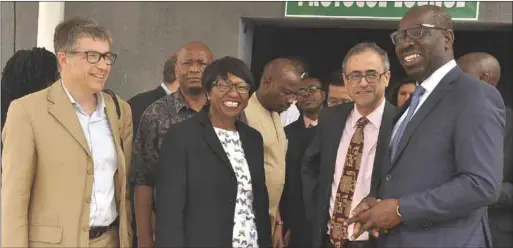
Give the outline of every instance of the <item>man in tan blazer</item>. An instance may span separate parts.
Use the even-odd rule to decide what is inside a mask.
[[[1,218],[2,234],[1,247],[130,247],[131,234],[130,228],[130,208],[126,174],[129,168],[133,127],[130,106],[125,102],[119,99],[119,117],[112,97],[102,91],[116,55],[110,52],[111,39],[110,32],[91,20],[77,18],[63,22],[56,27],[54,38],[55,49],[62,78],[48,88],[16,100],[11,104],[2,134],[3,145],[2,168],[2,209]]]
[[[288,144],[279,114],[288,109],[294,100],[295,94],[300,87],[302,70],[291,59],[279,58],[270,62],[265,66],[258,90],[250,99],[248,105],[245,110],[246,117],[250,126],[258,130],[262,134],[264,145],[264,162],[266,177],[266,184],[269,196],[269,212],[271,219],[273,234],[273,247],[279,247],[283,246],[282,230],[283,221],[282,223],[278,209],[285,181],[285,160]]]

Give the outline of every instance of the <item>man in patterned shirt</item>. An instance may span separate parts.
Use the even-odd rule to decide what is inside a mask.
[[[204,44],[200,42],[194,42],[186,45],[178,52],[175,71],[179,85],[179,89],[175,92],[160,99],[149,106],[144,112],[141,118],[138,131],[134,140],[133,151],[133,164],[130,179],[135,185],[135,210],[137,227],[138,245],[141,248],[150,248],[154,246],[153,233],[153,227],[151,219],[153,208],[153,191],[155,183],[155,165],[158,161],[158,157],[161,144],[166,133],[170,126],[176,123],[190,118],[200,111],[207,102],[207,99],[201,85],[201,77],[206,66],[212,62],[213,58],[211,50]]]

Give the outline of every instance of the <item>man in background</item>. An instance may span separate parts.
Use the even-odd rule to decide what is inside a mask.
[[[148,106],[142,115],[134,142],[132,171],[130,175],[131,182],[135,184],[135,207],[138,242],[138,248],[150,248],[154,246],[154,236],[152,218],[154,207],[154,189],[156,177],[155,173],[162,141],[170,126],[176,123],[190,118],[200,111],[207,102],[206,95],[203,90],[201,83],[202,74],[206,66],[212,62],[213,58],[211,50],[204,44],[200,42],[193,42],[187,44],[177,52],[177,62],[175,68],[176,79],[180,86],[177,91],[160,99]]]
[[[504,157],[503,180],[500,195],[498,201],[488,207],[489,223],[492,236],[493,247],[510,247],[513,243],[513,214],[513,134],[513,114],[511,109],[506,106],[506,120],[504,146]],[[487,53],[477,52],[464,55],[458,59],[459,66],[466,72],[484,82],[496,87],[500,79],[501,71],[500,65],[496,58]]]
[[[330,74],[329,80],[329,84],[327,102],[328,107],[330,107],[338,105],[344,103],[353,101],[347,89],[341,76],[342,74],[341,70],[336,70]]]
[[[294,100],[296,94],[301,84],[301,72],[294,61],[286,58],[277,58],[265,65],[258,90],[251,97],[245,112],[247,119],[249,125],[257,130],[261,133],[264,144],[264,164],[266,176],[266,184],[269,195],[269,211],[273,233],[273,247],[283,247],[283,223],[280,216],[279,209],[279,204],[285,181],[285,161],[287,146],[288,144],[280,117],[280,113],[288,109]]]
[[[290,233],[288,247],[311,247],[311,223],[307,218],[302,193],[301,169],[304,152],[312,140],[315,135],[320,111],[322,109],[325,98],[325,94],[320,80],[316,78],[307,78],[303,80],[302,85],[296,94],[297,104],[300,110],[301,114],[300,118],[286,127],[285,132],[288,142],[288,146],[286,158],[286,174],[284,191],[280,203],[280,211],[284,226]]]
[[[133,121],[134,133],[136,135],[139,124],[140,119],[145,109],[150,105],[161,98],[174,92],[177,90],[179,85],[175,75],[175,69],[177,58],[176,53],[167,58],[164,64],[163,71],[163,82],[156,88],[150,91],[144,92],[136,95],[127,101],[131,105]]]

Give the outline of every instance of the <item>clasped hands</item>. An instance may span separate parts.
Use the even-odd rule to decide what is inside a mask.
[[[352,212],[352,217],[346,220],[345,224],[349,225],[354,223],[352,239],[356,239],[362,234],[367,231],[376,238],[378,238],[380,233],[387,233],[391,229],[399,224],[401,220],[397,210],[399,203],[399,199],[377,199],[373,197],[365,197]]]

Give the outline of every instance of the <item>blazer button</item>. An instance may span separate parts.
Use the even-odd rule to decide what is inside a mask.
[[[89,175],[93,175],[93,173],[94,173],[92,169],[87,169],[87,174]]]
[[[87,196],[85,200],[87,202],[85,203],[90,203],[91,201],[91,196],[89,196],[91,195]]]
[[[387,175],[385,179],[387,180],[385,181],[391,181],[392,180],[392,176],[391,175]]]
[[[84,232],[88,232],[89,231],[89,227],[87,226],[85,226],[82,228]]]

